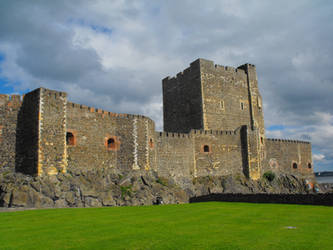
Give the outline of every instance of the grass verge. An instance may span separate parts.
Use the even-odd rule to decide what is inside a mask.
[[[148,206],[136,207],[116,207],[32,210],[0,213],[0,249],[6,249],[333,249],[333,207],[301,205],[269,204],[232,203],[224,202],[208,202],[179,205]]]

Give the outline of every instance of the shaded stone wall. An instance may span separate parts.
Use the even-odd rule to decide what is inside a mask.
[[[155,126],[152,120],[143,116],[120,114],[116,114],[99,109],[92,108],[82,105],[71,103],[67,103],[67,131],[72,133],[75,137],[75,145],[67,145],[68,163],[71,167],[85,170],[94,169],[100,167],[118,168],[124,171],[129,171],[143,169],[147,170],[155,166],[156,159],[154,146],[155,140]],[[114,139],[114,147],[108,146],[108,139]]]
[[[13,96],[5,95],[0,95],[0,168],[6,166],[14,168],[15,167],[16,149],[16,139],[17,125],[18,113],[20,109],[21,105],[21,97],[17,95],[11,95]]]
[[[157,171],[159,176],[174,180],[180,185],[185,187],[190,184],[194,175],[196,174],[194,166],[194,155],[193,138],[188,134],[179,133],[161,132],[156,132],[156,149]]]
[[[15,165],[16,171],[31,175],[38,175],[37,165],[38,167],[38,150],[39,130],[40,90],[41,89],[37,89],[33,91],[28,93],[24,96],[22,106],[18,114],[17,126],[16,145],[16,160]]]
[[[273,172],[277,172],[296,175],[313,176],[313,166],[311,148],[311,144],[308,142],[296,141],[292,140],[270,139],[265,139],[265,146],[266,150],[265,154],[265,158],[263,162],[263,171],[273,170]],[[297,164],[297,168],[292,167],[294,163]]]
[[[203,129],[202,110],[201,79],[200,74],[200,66],[199,59],[190,64],[190,67],[177,74],[177,77],[172,78],[168,77],[162,80],[163,90],[163,104],[164,126],[164,131],[169,132],[177,132],[184,133],[188,132],[192,129]]]

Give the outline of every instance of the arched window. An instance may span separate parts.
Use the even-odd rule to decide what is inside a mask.
[[[311,169],[312,168],[312,164],[310,163],[308,163],[308,168]]]
[[[120,141],[118,140],[116,136],[107,136],[105,139],[105,147],[109,150],[116,151],[118,150],[120,145]]]
[[[210,152],[210,149],[208,145],[204,145],[203,150],[205,152]]]
[[[297,163],[295,161],[292,166],[293,166],[293,169],[297,169],[298,167]]]
[[[116,148],[116,144],[114,138],[109,138],[107,141],[107,148],[110,149],[115,149]]]
[[[71,132],[67,132],[66,135],[66,144],[70,146],[74,146],[76,144],[76,140],[74,134]]]

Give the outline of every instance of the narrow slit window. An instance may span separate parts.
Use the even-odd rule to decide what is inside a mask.
[[[244,110],[244,103],[242,102],[241,101],[240,106],[241,110]]]
[[[224,100],[220,101],[220,109],[223,110],[224,110],[224,101],[222,101]]]
[[[152,148],[154,147],[154,143],[152,138],[150,138],[149,141],[149,147]]]

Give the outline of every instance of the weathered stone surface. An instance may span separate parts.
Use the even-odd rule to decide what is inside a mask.
[[[94,172],[89,169],[89,173],[81,172],[74,175],[66,173],[63,177],[50,180],[49,176],[43,177],[33,178],[17,173],[11,173],[9,178],[0,183],[0,205],[6,207],[77,207],[110,206],[143,205],[185,203],[189,201],[190,197],[194,197],[218,193],[256,193],[289,194],[296,193],[300,194],[313,193],[315,185],[311,184],[311,190],[307,186],[311,181],[291,175],[277,175],[275,179],[270,181],[264,178],[254,181],[249,179],[242,175],[232,176],[210,176],[194,178],[191,182],[185,189],[179,186],[172,180],[160,177],[153,173],[142,175],[138,171],[137,175],[131,174],[125,182],[121,182],[126,174],[121,176],[113,173],[113,169],[106,169],[104,175],[99,171]],[[3,174],[0,170],[0,180]]]
[[[102,205],[105,206],[116,206],[116,202],[114,201],[112,191],[107,191],[109,192],[105,192],[101,194]]]

